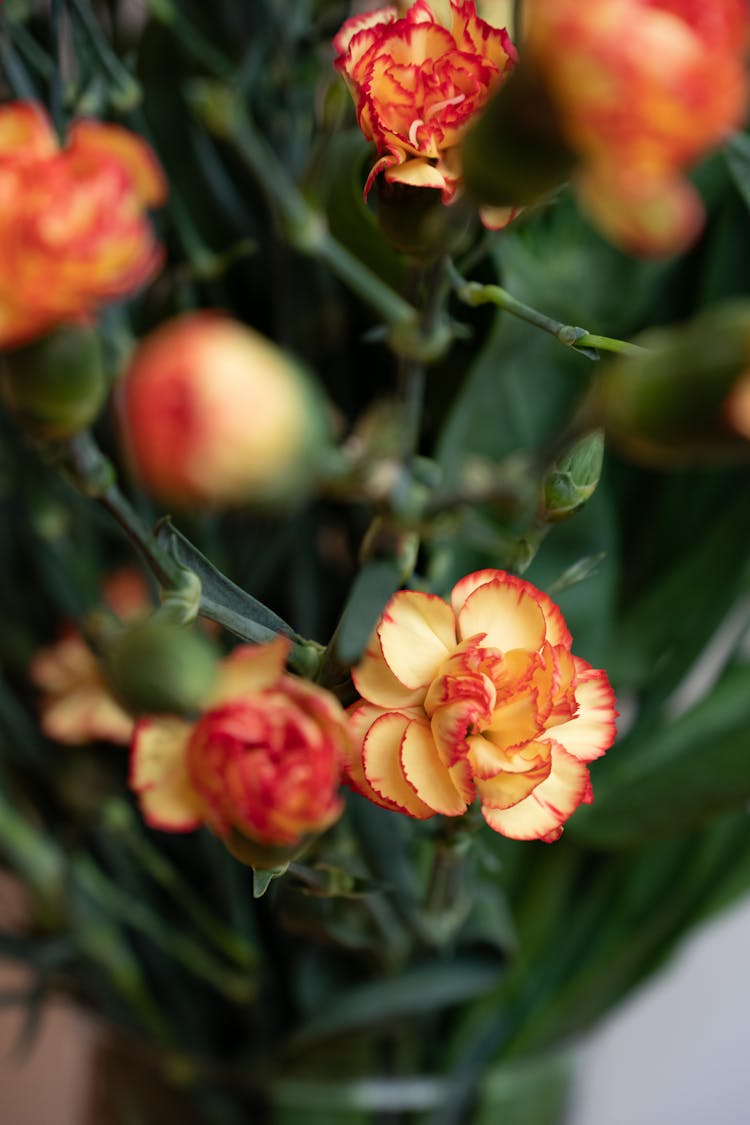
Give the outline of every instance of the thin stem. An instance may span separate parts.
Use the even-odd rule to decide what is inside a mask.
[[[110,513],[153,571],[162,586],[168,589],[177,589],[182,585],[183,568],[164,551],[154,536],[144,525],[132,507],[117,486],[114,467],[101,451],[90,432],[82,432],[70,440],[67,447],[68,459],[66,466],[69,478],[81,493],[95,499]]]
[[[94,12],[87,0],[68,0],[75,15],[89,40],[92,49],[112,84],[113,100],[119,110],[131,110],[140,103],[142,96],[140,86],[133,76],[120,61],[103,32]]]
[[[418,314],[416,309],[406,301],[335,239],[328,229],[323,215],[308,204],[295,185],[273,150],[255,128],[228,88],[217,84],[195,83],[192,88],[192,103],[196,113],[214,133],[230,142],[251,172],[266,196],[269,205],[278,217],[287,239],[295,249],[324,263],[385,320],[390,329],[401,329],[398,350],[408,350],[411,341],[405,339],[409,331],[418,332]]]
[[[627,355],[645,354],[649,349],[618,339],[587,333],[576,341],[574,347],[587,347]]]
[[[591,334],[584,328],[565,324],[516,299],[502,287],[471,282],[460,276],[451,264],[449,268],[453,287],[459,300],[472,307],[488,304],[492,304],[516,317],[525,321],[555,337],[564,346],[576,349],[586,348],[609,351],[627,355],[645,354],[646,349],[625,341]]]

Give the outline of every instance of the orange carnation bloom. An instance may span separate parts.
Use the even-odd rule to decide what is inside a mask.
[[[348,737],[344,714],[334,697],[324,690],[283,672],[290,643],[281,637],[267,646],[239,646],[224,663],[219,684],[206,711],[195,724],[171,717],[148,717],[137,723],[132,744],[130,787],[138,794],[144,818],[151,826],[169,831],[190,831],[204,823],[225,839],[235,831],[260,844],[283,847],[298,844],[306,835],[323,831],[339,817],[343,807],[338,795],[342,764]]]
[[[460,816],[477,796],[486,822],[499,833],[515,839],[557,840],[564,823],[580,804],[593,800],[587,763],[603,754],[614,740],[616,710],[607,676],[571,653],[571,637],[558,607],[533,585],[499,570],[484,570],[468,575],[453,588],[450,604],[431,594],[399,591],[388,604],[364,658],[352,675],[363,701],[349,709],[355,747],[346,764],[351,784],[357,791],[383,807],[423,819],[437,814]]]
[[[684,171],[743,122],[747,106],[748,83],[745,62],[750,22],[746,0],[587,0],[533,0],[527,7],[527,46],[558,108],[567,141],[582,160],[576,184],[582,201],[593,221],[615,242],[638,253],[673,253],[686,247],[698,233],[703,221],[703,206],[697,193],[684,177]]]
[[[166,182],[154,155],[143,140],[122,127],[84,119],[73,123],[65,147],[60,148],[44,109],[32,102],[16,102],[0,108],[0,250],[4,262],[0,283],[0,346],[10,347],[23,344],[62,323],[89,316],[100,303],[123,297],[144,284],[158,269],[163,257],[144,210],[161,204],[166,196]]]
[[[494,28],[477,16],[474,0],[451,0],[452,27],[442,25],[426,0],[417,0],[403,19],[393,5],[347,20],[333,41],[338,55],[335,65],[345,78],[355,102],[360,127],[367,138],[376,144],[379,157],[370,172],[365,188],[365,196],[381,171],[389,182],[441,190],[444,204],[455,199],[460,189],[461,173],[458,146],[468,124],[510,70],[518,55],[505,29]],[[488,226],[503,226],[512,216],[510,209],[489,209],[482,215]]]

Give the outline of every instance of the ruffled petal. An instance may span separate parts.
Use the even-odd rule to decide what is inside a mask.
[[[289,638],[279,636],[273,641],[263,645],[240,645],[221,663],[217,682],[206,704],[206,709],[212,708],[245,695],[260,692],[273,686],[281,677],[284,672],[291,645]]]
[[[466,600],[458,615],[459,637],[467,638],[481,632],[486,634],[486,644],[503,652],[516,648],[537,651],[545,641],[546,623],[543,611],[536,596],[537,591],[527,583],[503,572],[496,572],[496,577],[476,588]]]
[[[393,597],[386,607],[378,631],[382,652],[387,665],[399,681],[408,689],[426,688],[437,672],[441,664],[450,654],[456,643],[455,619],[450,606],[437,596],[419,592],[401,591]]]
[[[411,690],[403,685],[386,664],[379,638],[376,632],[372,638],[363,658],[357,666],[352,669],[352,679],[357,692],[366,700],[383,708],[400,709],[418,704],[424,696],[424,689]]]
[[[457,788],[452,775],[442,762],[429,726],[413,720],[405,729],[401,744],[401,764],[404,775],[419,797],[432,811],[448,816],[460,815],[467,809],[467,802],[463,794]]]
[[[581,803],[589,803],[593,798],[587,767],[558,745],[551,744],[551,769],[548,777],[538,785],[528,797],[506,810],[483,806],[482,813],[489,826],[503,835],[513,839],[553,842],[559,838],[562,833],[564,823]]]
[[[401,744],[405,733],[413,720],[397,712],[390,712],[376,719],[365,736],[363,747],[363,761],[365,778],[379,796],[383,798],[399,811],[420,819],[427,819],[435,812],[418,797],[413,787],[405,778],[401,764]]]
[[[570,755],[583,762],[589,762],[603,755],[613,743],[616,735],[616,718],[615,697],[605,671],[590,668],[584,661],[576,659],[577,675],[575,698],[578,705],[578,712],[573,718],[553,728],[552,736]]]
[[[100,161],[102,157],[113,159],[128,173],[138,201],[145,207],[156,207],[161,205],[167,200],[168,188],[166,178],[152,150],[143,139],[125,128],[88,119],[75,121],[71,129],[67,151],[69,158],[79,161]]]
[[[186,766],[186,752],[192,729],[191,724],[176,718],[145,718],[137,724],[133,738],[130,763],[129,786],[138,796],[142,813],[147,823],[153,827],[174,832],[186,832],[198,828],[202,822],[202,804],[189,779]]]
[[[528,797],[550,774],[552,764],[548,755],[544,755],[523,772],[501,772],[494,777],[476,782],[477,790],[483,809],[506,810],[517,805]]]

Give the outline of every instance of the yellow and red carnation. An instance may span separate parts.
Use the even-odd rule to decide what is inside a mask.
[[[392,5],[346,20],[333,42],[338,55],[335,64],[346,80],[355,103],[359,124],[365,136],[377,146],[378,158],[367,177],[365,196],[381,171],[388,182],[439,190],[444,203],[450,204],[461,190],[461,171],[458,146],[469,123],[509,72],[518,55],[505,29],[495,28],[477,16],[474,0],[451,0],[451,24],[443,25],[425,0],[417,0],[402,19]],[[499,227],[511,220],[511,210],[488,209],[482,216],[488,226]]]
[[[563,824],[580,804],[593,800],[587,763],[604,754],[614,740],[616,711],[607,675],[571,653],[571,637],[558,606],[529,583],[499,570],[483,570],[467,576],[453,588],[450,601],[421,592],[400,591],[389,601],[361,663],[353,671],[353,680],[362,700],[349,709],[355,747],[346,760],[351,787],[380,806],[424,820],[436,814],[460,816],[477,797],[489,827],[513,839],[554,841],[561,835]]]
[[[78,745],[101,740],[126,745],[131,737],[134,724],[133,719],[114,698],[105,678],[100,662],[78,630],[67,628],[57,642],[40,650],[29,667],[29,678],[42,693],[40,726],[47,737],[63,744]],[[123,621],[132,621],[146,613],[150,604],[147,584],[139,571],[127,569],[113,573],[103,585],[103,603]]]
[[[0,285],[0,347],[20,346],[62,323],[88,318],[101,303],[126,296],[150,280],[163,259],[145,210],[163,203],[167,185],[154,154],[143,140],[122,127],[85,119],[73,123],[64,147],[60,147],[45,111],[34,102],[17,102],[0,107],[0,248],[4,262]]]
[[[687,247],[703,224],[703,206],[697,193],[684,176],[686,170],[742,123],[747,109],[748,87],[746,61],[750,24],[747,0],[588,0],[532,0],[526,7],[527,49],[555,103],[567,141],[581,160],[575,183],[583,205],[605,235],[629,250],[645,254],[673,253]]]
[[[144,817],[151,826],[174,832],[193,830],[204,823],[225,840],[236,832],[254,842],[275,847],[295,846],[307,835],[325,830],[340,816],[343,806],[338,794],[344,756],[349,744],[345,715],[334,697],[321,688],[284,673],[290,643],[283,638],[264,646],[239,646],[223,664],[219,684],[201,717],[194,723],[171,717],[147,717],[137,723],[132,744],[130,786],[138,795]]]

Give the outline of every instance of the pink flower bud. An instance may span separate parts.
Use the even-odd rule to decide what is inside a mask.
[[[250,501],[283,501],[304,488],[325,433],[324,411],[312,385],[284,353],[253,330],[215,312],[197,312],[169,321],[140,344],[124,377],[119,398],[124,442],[136,473],[145,488],[168,506],[223,506]]]

